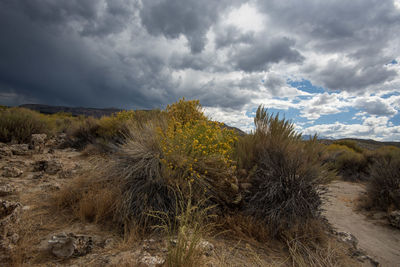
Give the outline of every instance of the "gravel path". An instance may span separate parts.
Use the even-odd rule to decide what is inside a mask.
[[[336,181],[329,186],[329,192],[327,196],[327,200],[324,205],[325,215],[329,222],[339,231],[350,232],[359,240],[358,247],[363,250],[369,255],[380,263],[380,266],[400,266],[400,231],[388,225],[384,218],[370,218],[359,212],[355,211],[356,207],[356,201],[359,196],[365,193],[365,188],[362,184],[340,181]]]

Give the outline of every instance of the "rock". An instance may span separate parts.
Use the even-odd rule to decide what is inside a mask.
[[[389,221],[391,225],[399,229],[400,229],[400,210],[396,210],[390,213],[388,219],[389,217]]]
[[[45,134],[32,134],[31,139],[31,144],[30,144],[33,150],[34,150],[37,152],[43,152],[45,146],[45,142],[47,138],[47,135]]]
[[[8,146],[4,145],[6,146],[0,146],[0,159],[3,158],[8,158],[12,156],[13,154],[11,150]]]
[[[61,234],[53,236],[52,237],[48,242],[49,246],[49,249],[53,255],[59,258],[63,258],[63,259],[71,257],[73,255],[75,248],[74,244],[74,240],[72,237],[68,236],[65,234]]]
[[[13,155],[30,155],[32,154],[30,150],[29,149],[29,145],[27,144],[14,144],[10,146],[10,150],[11,150]]]
[[[0,188],[0,197],[3,196],[11,195],[12,194],[16,191],[14,187],[8,184],[4,184],[6,185],[1,185]]]
[[[53,159],[51,160],[42,160],[36,161],[33,165],[33,170],[36,172],[44,172],[51,175],[56,174],[60,171],[62,170],[62,164],[58,161]]]
[[[211,243],[207,241],[203,240],[201,240],[198,246],[203,250],[204,255],[208,256],[212,256],[214,251],[214,245]]]
[[[2,200],[0,202],[0,262],[3,262],[9,258],[10,253],[19,239],[18,233],[15,233],[15,226],[20,220],[20,215],[22,208],[21,203]]]
[[[336,233],[341,241],[350,244],[355,250],[357,247],[358,241],[356,237],[352,234],[348,232],[338,232]]]
[[[10,167],[8,166],[4,166],[3,169],[3,174],[1,174],[5,177],[13,177],[13,178],[21,176],[23,173],[23,171],[14,166]]]
[[[59,258],[66,259],[66,258],[83,256],[91,252],[93,248],[93,242],[91,236],[81,235],[76,235],[72,233],[67,234],[61,233],[62,234],[54,235],[48,242],[48,248],[52,254]]]
[[[145,252],[140,258],[138,261],[138,262],[137,266],[144,267],[158,267],[163,266],[164,262],[165,264],[165,260],[163,257],[159,256],[153,256],[148,253]]]

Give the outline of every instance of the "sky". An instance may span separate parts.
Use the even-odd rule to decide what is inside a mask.
[[[209,117],[246,131],[252,131],[255,111],[259,104],[293,122],[297,130],[306,135],[316,133],[324,137],[338,138],[349,137],[400,141],[400,0],[285,0],[244,0],[73,0],[63,1],[41,0],[0,0],[0,104],[11,105],[30,103],[92,107],[114,107],[128,109],[142,109],[163,108],[181,98],[198,99]]]

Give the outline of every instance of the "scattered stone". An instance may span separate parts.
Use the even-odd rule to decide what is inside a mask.
[[[399,229],[400,229],[400,210],[396,210],[394,211],[389,214],[389,221],[391,225]]]
[[[12,156],[13,154],[10,148],[4,144],[4,145],[3,147],[3,142],[2,144],[1,142],[2,146],[0,146],[0,159],[3,158],[8,158]]]
[[[16,167],[12,166],[4,166],[2,175],[5,177],[11,177],[15,178],[21,176],[23,173],[23,171]]]
[[[42,160],[36,161],[33,165],[33,170],[36,172],[44,172],[51,175],[56,174],[60,171],[62,170],[62,164],[58,161],[53,159],[51,160]]]
[[[45,134],[32,134],[31,139],[31,144],[30,144],[32,149],[37,152],[43,152],[45,146],[45,142],[47,138],[47,135]]]
[[[32,153],[29,149],[29,145],[27,144],[14,144],[10,146],[10,150],[11,150],[13,155],[20,155],[22,156],[27,155],[31,155]]]
[[[74,242],[74,238],[70,237],[65,234],[60,234],[58,235],[52,236],[52,238],[48,241],[49,247],[49,249],[53,255],[59,258],[63,258],[63,259],[71,257],[73,254],[75,249]]]
[[[163,266],[164,262],[165,264],[165,260],[163,257],[157,256],[153,256],[150,254],[146,252],[145,252],[138,261],[138,265],[136,266],[145,267],[158,267]]]
[[[200,247],[203,251],[204,255],[208,256],[212,256],[214,251],[214,245],[211,243],[207,241],[203,240],[201,240],[199,244],[199,249]]]
[[[76,235],[72,233],[67,234],[61,233],[62,234],[54,235],[48,242],[49,249],[52,254],[59,258],[66,259],[72,257],[76,257],[83,256],[91,252],[93,248],[93,242],[91,236],[81,235]]]
[[[0,188],[0,197],[10,195],[16,192],[15,187],[12,186],[8,184],[4,184],[6,185],[1,185]]]
[[[22,208],[21,203],[2,200],[0,202],[0,262],[3,262],[9,258],[10,253],[19,239],[18,233],[15,233],[15,229],[14,225],[20,221],[20,215]]]
[[[336,232],[337,235],[341,241],[351,245],[355,249],[357,248],[358,242],[357,238],[352,234],[348,232]]]

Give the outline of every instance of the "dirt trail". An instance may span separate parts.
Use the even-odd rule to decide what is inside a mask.
[[[365,187],[360,184],[341,181],[336,181],[329,186],[329,192],[327,196],[327,200],[324,205],[325,215],[328,220],[336,230],[340,231],[349,232],[355,236],[358,240],[358,247],[380,263],[380,266],[400,266],[400,230],[390,227],[384,219],[377,219],[371,218],[359,212],[355,211],[356,207],[356,201],[359,196],[365,193]]]

